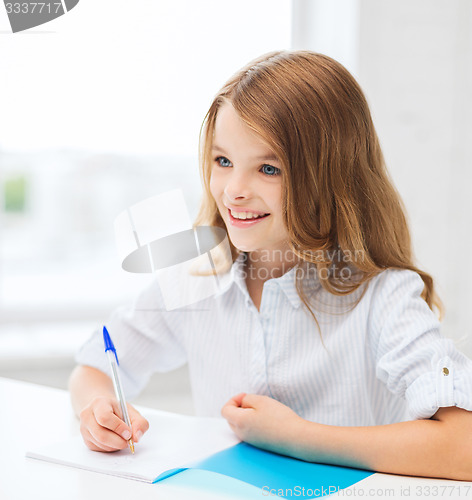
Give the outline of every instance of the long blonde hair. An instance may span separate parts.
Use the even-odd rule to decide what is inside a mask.
[[[443,306],[435,291],[432,277],[414,265],[411,239],[403,203],[388,174],[366,99],[354,78],[341,64],[326,56],[309,51],[272,51],[252,61],[230,78],[215,97],[204,119],[200,135],[200,164],[204,193],[200,210],[195,223],[225,227],[209,188],[212,165],[211,151],[217,113],[222,103],[229,101],[245,124],[263,139],[282,163],[284,221],[289,234],[291,248],[300,259],[315,267],[322,287],[334,295],[348,295],[386,268],[408,269],[417,272],[425,283],[422,296],[431,309],[437,308],[439,317],[443,315]],[[302,281],[297,279],[297,290],[302,301],[317,321],[310,307],[307,294]],[[343,279],[343,269],[354,265],[358,279]],[[348,255],[350,259],[332,258],[334,254]],[[233,261],[239,252],[232,246]]]

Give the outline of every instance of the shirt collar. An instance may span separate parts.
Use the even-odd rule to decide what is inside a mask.
[[[273,286],[272,283],[280,287],[293,307],[298,309],[302,303],[296,287],[296,274],[297,270],[303,271],[302,278],[309,280],[308,289],[312,289],[319,284],[316,273],[316,269],[312,268],[310,273],[306,274],[306,265],[302,267],[295,266],[280,277],[270,279],[265,282],[264,287]],[[224,295],[234,284],[238,287],[245,297],[247,303],[252,300],[249,295],[246,283],[245,263],[246,257],[246,253],[241,253],[234,262],[224,283],[220,288],[216,296]]]
[[[265,283],[272,282],[277,284],[282,290],[294,308],[299,308],[302,302],[296,288],[296,272],[298,266],[295,266],[292,268],[279,278],[274,278]]]
[[[231,288],[236,284],[246,296],[249,296],[247,290],[245,283],[244,274],[244,266],[245,254],[241,253],[233,263],[231,268],[224,274],[220,276],[219,285],[219,289],[215,294],[215,298],[224,294]]]

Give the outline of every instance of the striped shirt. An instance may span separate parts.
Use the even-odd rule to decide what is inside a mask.
[[[106,323],[119,353],[125,391],[131,399],[142,390],[153,373],[168,371],[188,363],[193,397],[197,416],[220,416],[221,407],[235,394],[243,392],[270,396],[287,405],[303,418],[323,424],[353,426],[377,425],[430,417],[442,406],[457,406],[472,411],[472,361],[455,348],[453,341],[440,336],[438,319],[421,297],[423,282],[417,273],[407,270],[388,269],[371,279],[358,305],[351,307],[361,294],[361,289],[347,296],[336,296],[324,290],[315,275],[310,275],[313,309],[321,329],[321,336],[315,322],[299,298],[295,285],[295,267],[280,277],[264,282],[259,312],[248,294],[244,276],[244,263],[241,254],[231,268],[229,278],[217,294],[182,310],[166,311],[159,284],[154,280],[130,306],[117,309]],[[95,367],[109,373],[100,330],[96,331],[75,357],[78,363]]]

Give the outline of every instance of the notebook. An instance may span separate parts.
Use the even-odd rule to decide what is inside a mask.
[[[190,468],[207,471],[236,479],[260,488],[262,494],[266,495],[273,491],[283,498],[286,491],[296,492],[301,498],[313,498],[333,493],[350,486],[373,474],[369,471],[307,462],[265,451],[239,441],[223,418],[193,417],[161,411],[153,410],[145,415],[150,423],[150,428],[139,443],[135,445],[136,453],[132,455],[128,448],[114,453],[95,452],[88,449],[80,436],[74,437],[28,451],[26,457],[149,483],[155,483]]]
[[[196,462],[234,445],[240,443],[224,419],[205,417],[194,417],[156,410],[146,416],[150,424],[149,430],[135,446],[134,456],[128,448],[112,453],[95,452],[88,449],[79,435],[66,440],[52,443],[27,452],[26,457],[78,468],[151,483],[156,482],[191,466]]]

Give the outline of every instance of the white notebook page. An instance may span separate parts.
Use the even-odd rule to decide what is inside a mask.
[[[148,482],[152,482],[166,471],[184,468],[199,460],[238,443],[240,443],[224,419],[186,416],[167,412],[154,411],[146,416],[151,426],[139,443],[135,444],[135,455],[127,448],[117,452],[109,453],[95,452],[88,449],[80,436],[72,437],[67,440],[54,443],[27,452],[27,457],[102,473]]]

